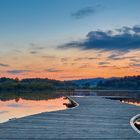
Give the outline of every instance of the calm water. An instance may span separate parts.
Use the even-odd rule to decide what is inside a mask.
[[[59,98],[44,100],[29,100],[20,98],[16,99],[2,101],[1,99],[0,104],[0,123],[8,121],[10,119],[16,118],[20,118],[22,117],[31,115],[36,114],[43,112],[48,112],[60,110],[63,110],[67,108],[64,104],[67,103],[69,103],[69,100],[64,98],[65,97],[59,97]]]
[[[63,110],[67,109],[65,103],[69,103],[69,100],[64,98],[64,96],[68,95],[81,97],[82,96],[106,96],[108,97],[113,96],[117,97],[116,96],[122,97],[122,99],[120,101],[124,103],[127,103],[140,106],[140,91],[78,91],[74,92],[69,92],[43,93],[0,93],[0,123],[8,121],[9,119],[16,118],[20,118],[22,117],[40,113],[43,112],[48,112],[52,111]],[[125,96],[125,100],[123,100],[124,98]],[[129,100],[126,99],[128,98]]]
[[[140,91],[109,91],[105,90],[107,91],[103,90],[105,91],[81,91],[73,92],[73,94],[71,94],[71,95],[79,97],[86,96],[102,96],[109,99],[118,100],[123,103],[129,104],[137,106],[140,106]]]
[[[70,94],[73,96],[106,96],[106,97],[110,96],[114,97],[112,96],[126,97],[136,99],[140,99],[140,91],[117,91],[113,90],[115,91],[110,91],[106,90],[102,91],[101,90],[99,91],[77,91]]]

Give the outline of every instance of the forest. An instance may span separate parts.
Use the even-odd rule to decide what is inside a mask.
[[[116,78],[104,80],[99,81],[96,87],[96,89],[100,89],[113,90],[140,90],[140,75],[138,76],[128,76],[120,78]]]
[[[44,78],[45,79],[40,78],[36,78],[24,79],[20,80],[17,78],[14,79],[10,78],[4,78],[6,77],[0,78],[0,92],[10,91],[15,92],[26,92],[45,91],[57,91],[61,90],[66,91],[72,91],[76,89],[83,89],[102,90],[140,90],[140,76],[125,76],[127,77],[117,78],[107,78],[109,79],[102,78],[98,79],[98,81],[96,77],[94,82],[94,79],[82,80],[82,86],[80,82],[75,82],[75,80],[67,81],[61,81],[52,79]],[[96,85],[95,83],[96,80]]]
[[[39,91],[48,91],[61,90],[65,89],[66,90],[70,90],[76,88],[76,84],[73,83],[68,81],[62,81],[56,80],[45,78],[44,79],[38,78],[24,79],[20,80],[17,78],[13,79],[9,78],[2,77],[4,78],[0,78],[0,92],[7,91],[16,91],[20,92],[24,91],[22,92],[28,91],[26,92]]]

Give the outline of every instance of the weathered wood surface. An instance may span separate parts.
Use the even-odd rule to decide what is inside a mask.
[[[56,112],[44,113],[23,118],[11,121],[6,123],[0,124],[0,140],[7,140],[14,139],[12,140],[31,139],[36,139],[41,140],[51,138],[71,138],[69,139],[76,138],[92,138],[93,140],[99,139],[106,140],[104,139],[114,140],[118,139],[123,140],[129,139],[130,140],[136,140],[134,139],[140,140],[140,135],[132,129],[129,122],[132,117],[140,113],[140,107],[138,107],[131,105],[121,103],[118,101],[116,101],[99,97],[80,97],[82,98],[75,97],[71,97],[80,104],[79,107],[72,109],[65,110]]]

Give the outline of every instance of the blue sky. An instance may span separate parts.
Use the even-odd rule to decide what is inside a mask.
[[[8,39],[13,41],[13,39],[17,40],[17,38],[20,40],[34,41],[39,40],[43,41],[59,39],[64,39],[68,37],[78,37],[87,34],[89,31],[99,29],[107,29],[118,28],[122,26],[131,26],[140,23],[139,18],[140,8],[139,10],[140,1],[138,0],[81,0],[0,0],[0,30],[2,34],[0,35],[2,40],[6,40]],[[93,7],[95,10],[95,12],[80,19],[76,19],[73,17],[71,15],[79,10],[86,8],[87,7]]]
[[[90,73],[88,77],[94,77],[99,76],[102,72],[97,70],[97,66],[95,65],[95,70],[99,75],[92,75],[92,64],[110,64],[111,68],[114,62],[104,62],[102,61],[108,61],[107,57],[114,54],[118,57],[116,53],[122,51],[121,54],[128,56],[124,56],[125,59],[132,58],[132,54],[136,60],[134,65],[130,62],[125,63],[126,67],[135,66],[139,67],[138,58],[139,53],[139,48],[138,43],[140,39],[138,34],[135,30],[137,26],[135,25],[140,25],[140,10],[139,6],[140,4],[140,0],[0,0],[0,64],[0,68],[1,72],[5,73],[9,71],[17,71],[22,73],[26,72],[28,77],[28,72],[33,72],[33,68],[39,70],[42,66],[45,71],[50,69],[56,72],[62,72],[61,67],[65,73],[64,72],[65,77],[73,77],[72,73],[74,73],[74,71],[67,73],[65,72],[70,68],[65,65],[74,65],[73,59],[86,60],[86,61],[77,63],[78,66],[75,65],[73,69],[77,67],[89,66],[89,67],[85,72],[81,73],[81,75],[86,74],[87,71]],[[117,46],[110,46],[108,49],[107,46],[111,42],[107,42],[105,47],[104,44],[105,39],[110,39],[114,41],[111,45],[118,40],[118,34],[120,40],[125,43],[124,49],[117,49]],[[130,33],[128,34],[124,31],[120,32],[115,36],[109,36],[111,35],[105,31],[109,30],[112,31],[117,29],[124,30],[123,26],[126,26],[132,29],[125,28],[128,32],[135,32],[133,37]],[[55,57],[59,57],[60,60],[67,60],[67,63],[54,61],[54,64],[48,64],[51,59],[55,59]],[[102,60],[97,60],[86,58],[94,55],[96,57],[100,55]],[[104,50],[103,54],[97,52],[100,48]],[[76,54],[79,55],[84,55],[84,58],[77,58]],[[131,45],[127,46],[128,40],[132,40]],[[124,72],[122,71],[116,74],[122,76]],[[122,47],[124,44],[117,43],[118,47]],[[111,76],[115,76],[116,73],[113,72]],[[47,58],[46,62],[41,58]],[[38,73],[38,76],[40,71],[36,71],[33,73]],[[59,74],[55,77],[60,79]],[[68,47],[71,50],[64,50]],[[109,77],[109,74],[106,74],[105,77]],[[139,37],[135,40],[135,35]],[[29,61],[24,61],[27,57]],[[92,62],[87,62],[87,60],[92,60]],[[133,68],[130,72],[132,76]],[[75,46],[76,50],[72,50]],[[101,39],[97,40],[99,36]],[[84,39],[87,37],[86,42]],[[130,75],[128,70],[127,74]],[[119,62],[115,63],[119,65]],[[116,58],[119,60],[121,58]],[[102,42],[102,45],[99,43]],[[124,65],[124,62],[121,63]],[[74,46],[70,46],[70,44]],[[94,47],[91,45],[95,45]],[[95,32],[100,31],[102,32]],[[79,75],[77,77],[81,76]]]

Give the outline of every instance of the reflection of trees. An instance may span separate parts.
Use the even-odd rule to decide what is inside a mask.
[[[45,100],[59,97],[64,96],[70,95],[70,93],[68,92],[57,92],[55,91],[47,92],[43,91],[45,92],[24,92],[20,93],[14,92],[0,92],[0,100],[2,101],[15,100],[17,102],[21,99],[19,98],[23,99],[30,100]]]
[[[15,98],[15,102],[19,102],[20,98]]]

